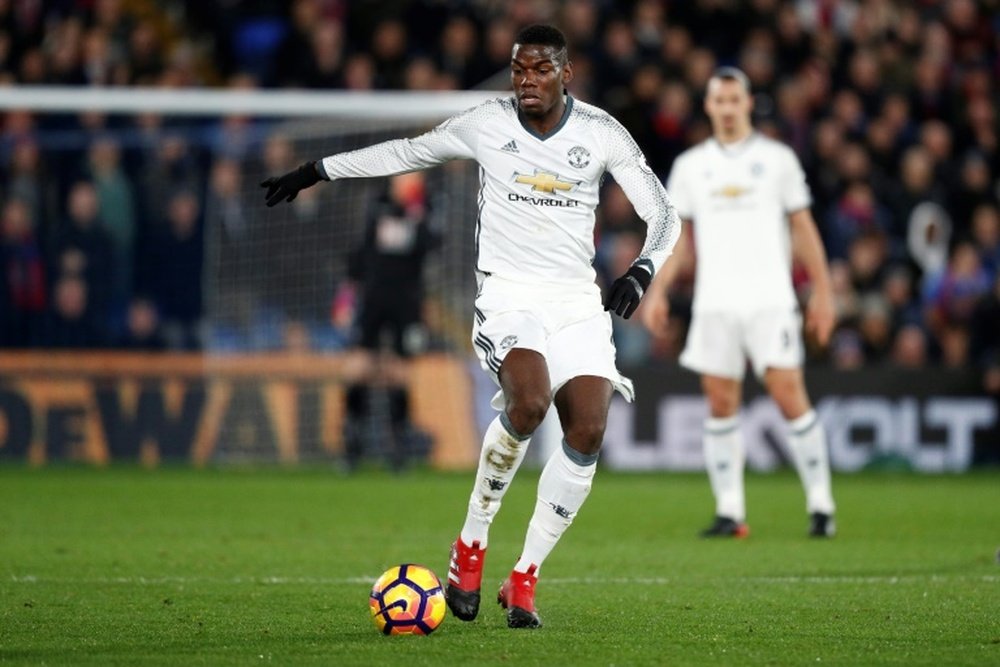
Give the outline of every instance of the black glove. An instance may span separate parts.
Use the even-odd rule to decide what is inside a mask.
[[[608,292],[604,307],[605,311],[611,310],[627,320],[635,311],[644,293],[648,289],[652,276],[647,270],[633,265],[626,273],[614,281]]]
[[[283,200],[287,202],[294,200],[300,190],[307,188],[319,182],[321,178],[315,162],[306,162],[294,170],[279,177],[270,177],[263,181],[260,186],[268,189],[265,198],[267,207],[272,207]]]

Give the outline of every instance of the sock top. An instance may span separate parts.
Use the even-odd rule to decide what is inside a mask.
[[[796,434],[801,434],[811,429],[818,421],[818,416],[814,409],[809,409],[808,411],[799,417],[788,421],[789,428]]]
[[[513,426],[505,411],[500,413],[499,417],[501,424],[508,433],[517,440],[522,441],[529,439],[531,434],[524,435],[519,433]]]
[[[570,461],[579,466],[585,467],[595,464],[599,457],[599,453],[587,454],[580,452],[572,447],[563,438],[562,443],[562,448],[564,453]]]

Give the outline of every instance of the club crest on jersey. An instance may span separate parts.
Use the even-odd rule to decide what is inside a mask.
[[[590,162],[591,156],[589,151],[585,148],[581,146],[573,146],[568,152],[568,162],[572,167],[580,169],[585,168]]]
[[[517,343],[518,339],[517,335],[506,335],[501,341],[499,345],[500,349],[504,350],[508,349],[512,347]]]

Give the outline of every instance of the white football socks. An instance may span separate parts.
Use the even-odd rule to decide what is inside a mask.
[[[745,517],[744,471],[745,451],[740,425],[740,418],[737,414],[726,418],[708,418],[705,422],[703,439],[705,464],[716,503],[716,515],[743,522]]]
[[[814,513],[834,514],[835,506],[832,495],[830,470],[825,432],[815,411],[811,409],[803,415],[787,422],[789,430],[789,447],[794,464],[803,485],[806,495],[807,512]]]
[[[528,528],[522,553],[514,568],[517,572],[527,572],[533,564],[536,568],[535,574],[573,520],[589,494],[597,466],[598,454],[586,455],[571,448],[564,440],[561,447],[555,451],[546,464],[540,476],[536,506]]]
[[[486,429],[473,491],[470,497],[466,520],[461,532],[461,539],[467,546],[478,540],[482,549],[487,545],[489,528],[500,507],[502,499],[522,462],[529,445],[530,437],[519,434],[513,429],[504,411]]]

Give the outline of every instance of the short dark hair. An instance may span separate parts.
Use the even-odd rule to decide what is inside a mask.
[[[735,81],[741,84],[747,92],[751,92],[751,85],[748,76],[739,68],[732,66],[724,66],[716,69],[710,78],[713,79],[718,79],[726,81]]]
[[[515,43],[522,45],[532,45],[552,47],[557,53],[557,58],[564,63],[568,58],[566,53],[567,47],[567,41],[565,35],[556,27],[546,24],[534,24],[521,29],[515,37]]]

